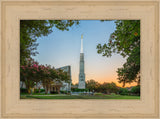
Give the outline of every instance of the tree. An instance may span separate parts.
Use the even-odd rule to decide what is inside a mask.
[[[134,86],[133,88],[132,86],[131,93],[138,95],[140,95],[140,86]]]
[[[41,81],[45,90],[45,94],[47,94],[50,88],[51,84],[56,77],[56,74],[53,78],[52,75],[52,69],[50,65],[45,65],[47,66],[41,65],[40,67],[41,75],[40,73],[41,77]]]
[[[68,28],[74,25],[74,24],[78,25],[79,23],[79,21],[77,20],[21,20],[20,23],[20,55],[20,63],[21,65],[25,65],[27,61],[27,58],[31,58],[31,56],[34,56],[39,53],[36,51],[38,44],[37,42],[36,42],[39,37],[46,36],[52,32],[54,32],[53,31],[52,27],[56,27],[58,29],[63,31],[66,30],[68,31],[70,29]]]
[[[120,88],[119,93],[121,95],[128,95],[129,93],[128,89],[126,88]]]
[[[117,93],[119,89],[119,87],[115,84],[117,83],[111,82],[110,85],[111,85],[110,88],[111,93]]]
[[[101,85],[99,88],[100,92],[107,93],[108,94],[113,93],[117,93],[118,89],[118,86],[113,82],[109,83],[105,82],[102,84]]]
[[[33,88],[35,86],[36,82],[40,81],[39,80],[39,75],[38,74],[39,70],[38,67],[38,63],[31,59],[28,59],[27,62],[27,64],[23,66],[23,64],[20,68],[20,80],[25,83],[27,91],[29,92],[27,93],[32,93],[30,92],[31,88]]]
[[[109,41],[108,43],[103,45],[99,44],[97,46],[97,53],[102,54],[102,56],[111,57],[113,53],[117,53],[124,57],[128,58],[127,59],[126,63],[123,64],[123,67],[117,69],[119,83],[123,83],[123,88],[127,82],[128,83],[137,82],[138,86],[140,83],[140,20],[116,20],[115,22],[116,26],[116,30],[110,35]]]
[[[61,69],[56,70],[58,71],[58,78],[60,81],[64,81],[68,83],[70,82],[70,75],[65,71]]]
[[[86,83],[86,88],[90,90],[91,91],[95,90],[95,92],[98,88],[100,84],[94,80],[92,78],[91,80],[87,80]]]

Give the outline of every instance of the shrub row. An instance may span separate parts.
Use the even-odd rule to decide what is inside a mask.
[[[26,88],[20,88],[20,93],[28,93]],[[35,93],[39,93],[39,89],[35,89],[34,92]],[[45,92],[45,89],[40,89],[40,93]]]
[[[90,90],[87,89],[83,89],[73,88],[72,91],[75,92],[84,92],[85,91],[86,92]]]

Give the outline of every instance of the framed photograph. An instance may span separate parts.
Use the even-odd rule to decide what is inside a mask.
[[[20,23],[20,89],[20,99],[140,99],[140,20],[71,20],[21,20]],[[85,33],[80,38],[81,32]],[[104,41],[106,42],[101,45]]]
[[[134,0],[116,1],[105,0],[101,1],[95,0],[91,1],[87,0],[67,0],[63,1],[49,0],[48,1],[42,0],[21,0],[17,1],[11,0],[3,0],[0,2],[1,8],[1,68],[1,83],[0,99],[1,106],[0,110],[2,119],[9,118],[89,118],[142,118],[159,119],[159,46],[159,10],[160,0],[154,0],[138,1]]]

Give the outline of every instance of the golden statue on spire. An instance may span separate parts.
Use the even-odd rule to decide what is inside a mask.
[[[81,39],[83,39],[83,33],[81,36]]]

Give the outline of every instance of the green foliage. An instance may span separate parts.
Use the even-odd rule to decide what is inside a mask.
[[[92,79],[91,80],[87,80],[86,83],[86,87],[89,91],[93,91],[94,89],[94,92],[99,92],[108,94],[113,93],[117,93],[119,89],[119,87],[113,82],[109,83],[105,82],[102,84],[101,84],[96,81]]]
[[[20,88],[20,93],[28,93],[26,88]]]
[[[119,93],[121,95],[129,95],[129,92],[127,88],[120,88]]]
[[[60,93],[65,94],[69,93],[66,91],[60,91]]]
[[[56,70],[59,72],[58,75],[58,79],[60,79],[62,81],[68,82],[69,84],[70,80],[70,75],[66,72],[61,69]]]
[[[89,90],[87,89],[81,89],[75,88],[71,90],[74,92],[85,92],[83,91],[87,92]]]
[[[117,95],[115,93],[111,93],[112,97],[113,96]]]
[[[92,78],[91,80],[87,80],[86,83],[86,88],[90,90],[91,91],[95,90],[95,92],[98,88],[100,84],[94,80]]]
[[[27,94],[28,92],[27,88],[20,88],[20,93],[23,94]],[[39,89],[34,89],[34,93],[39,93]],[[45,89],[40,89],[40,93],[45,92]]]
[[[79,21],[77,20],[21,20],[20,23],[20,54],[20,63],[21,65],[25,65],[26,63],[26,59],[32,57],[30,56],[34,56],[39,53],[36,51],[38,44],[36,42],[39,37],[46,36],[52,32],[53,32],[53,30],[52,28],[54,27],[58,29],[63,31],[66,30],[68,31],[70,27],[74,25],[74,24],[78,25],[79,23]]]
[[[99,44],[97,46],[97,53],[102,54],[102,56],[111,57],[113,53],[117,53],[124,57],[128,58],[127,59],[126,63],[124,63],[123,67],[117,69],[119,83],[123,83],[123,88],[127,82],[128,83],[137,82],[137,84],[140,84],[140,20],[116,20],[115,22],[116,26],[116,30],[110,35],[109,41],[108,43],[103,45]]]
[[[35,93],[39,93],[39,89],[35,89],[34,92]],[[40,93],[45,92],[45,89],[40,89]]]
[[[94,93],[95,96],[103,96],[105,94],[101,93]]]
[[[58,94],[58,92],[56,91],[50,91],[51,94]]]
[[[107,83],[105,82],[99,86],[98,91],[104,93],[108,94],[113,93],[117,93],[119,89],[119,88],[114,82],[110,83]]]
[[[134,86],[131,90],[132,95],[133,94],[140,95],[140,86]]]

